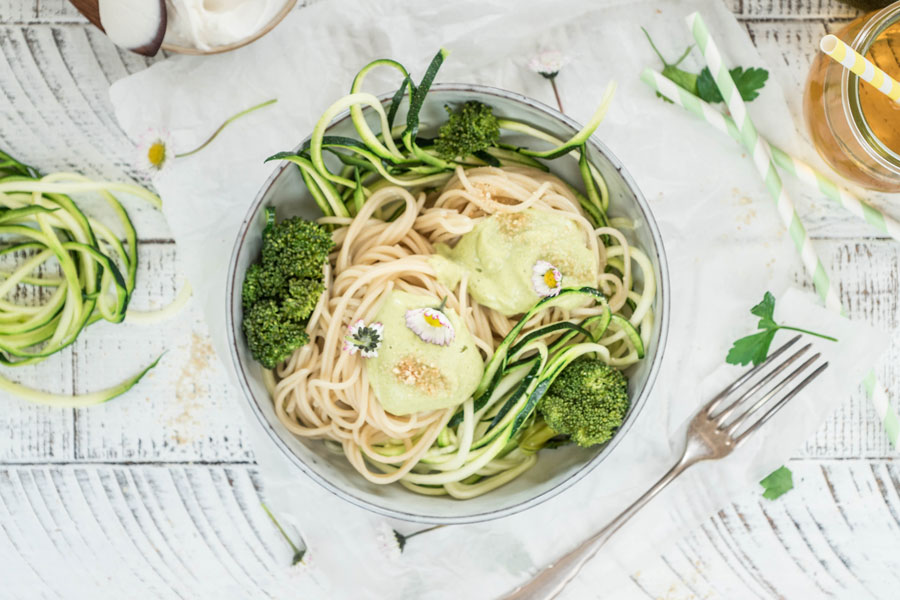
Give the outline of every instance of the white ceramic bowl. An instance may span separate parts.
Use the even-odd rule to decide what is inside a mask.
[[[589,160],[602,172],[610,191],[610,215],[626,217],[635,222],[634,231],[625,233],[650,256],[656,271],[657,289],[654,307],[656,318],[646,357],[629,371],[630,411],[616,436],[605,445],[588,449],[570,446],[539,454],[538,463],[513,482],[479,497],[461,501],[445,496],[420,496],[398,485],[380,486],[368,482],[351,467],[342,454],[330,453],[321,441],[295,437],[279,422],[262,379],[261,367],[251,359],[241,328],[241,286],[246,268],[259,259],[264,206],[277,206],[279,218],[297,215],[312,219],[321,215],[306,190],[297,168],[287,162],[278,167],[259,192],[242,224],[229,266],[226,318],[230,349],[242,392],[273,443],[297,466],[298,477],[308,476],[340,498],[382,515],[416,522],[454,524],[487,520],[509,515],[532,507],[568,488],[612,454],[647,401],[661,361],[668,325],[668,270],[660,235],[645,199],[618,159],[599,141],[592,137],[588,145]],[[439,124],[447,118],[443,107],[475,99],[493,107],[498,116],[518,119],[565,140],[581,128],[577,123],[543,104],[515,93],[489,87],[466,84],[436,84],[430,91],[421,113],[422,135],[430,135],[429,124]],[[572,183],[581,182],[576,161],[566,157],[549,162],[553,173]],[[346,111],[326,132],[331,135],[356,135]],[[504,136],[513,143],[534,144],[534,140]],[[401,108],[397,123],[405,117]],[[377,122],[370,123],[377,132]]]
[[[163,42],[161,48],[165,51],[182,54],[197,55],[209,55],[227,52],[243,47],[257,40],[272,31],[296,6],[298,0],[285,0],[283,5],[263,27],[244,38],[231,43],[217,46],[207,49],[201,49],[180,41]]]

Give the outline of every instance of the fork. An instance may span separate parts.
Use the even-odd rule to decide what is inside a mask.
[[[771,418],[828,366],[827,361],[820,365],[785,394],[780,395],[788,385],[799,377],[821,357],[820,352],[813,355],[767,390],[763,389],[786,370],[811,348],[811,344],[806,345],[778,364],[738,396],[733,397],[758,375],[763,372],[800,339],[799,334],[775,351],[763,362],[745,373],[701,408],[689,424],[684,449],[679,460],[657,483],[599,532],[562,557],[539,572],[537,576],[505,597],[504,600],[549,600],[557,596],[608,539],[645,505],[685,470],[698,462],[723,458],[728,455]],[[766,405],[772,403],[761,416],[755,417]]]

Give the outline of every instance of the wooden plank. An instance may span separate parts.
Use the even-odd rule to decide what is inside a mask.
[[[68,461],[74,459],[74,416],[71,410],[39,406],[18,399],[5,392],[0,392],[0,458],[3,462]],[[2,376],[31,387],[64,394],[73,392],[73,355],[71,349],[66,349],[53,358],[38,365],[3,369]]]
[[[8,558],[0,569],[3,574],[9,564],[22,568],[22,576],[4,577],[4,593],[17,597],[70,597],[73,592],[104,598],[133,597],[136,588],[157,598],[233,597],[283,597],[289,583],[291,551],[263,511],[252,471],[244,467],[123,467],[89,466],[45,467],[0,467],[0,557]]]
[[[0,121],[0,144],[14,154],[43,171],[75,171],[90,176],[115,180],[142,180],[145,176],[136,166],[134,145],[119,128],[114,118],[107,88],[110,82],[148,64],[143,58],[135,59],[129,53],[123,54],[99,32],[88,34],[84,28],[31,27],[27,28],[0,28],[0,104],[3,117]],[[143,239],[166,239],[171,235],[160,213],[143,201],[128,202],[128,207]]]
[[[36,4],[36,12],[35,21],[38,23],[68,23],[87,24],[87,20],[74,6],[69,0],[39,0]]]
[[[37,2],[23,2],[19,0],[0,0],[0,22],[5,23],[26,23],[34,21],[37,17]]]
[[[158,598],[190,598],[220,594],[284,597],[278,593],[288,583],[290,551],[263,512],[253,467],[68,465],[0,467],[0,530],[4,535],[0,555],[22,569],[12,583],[27,582],[32,594],[62,595],[63,590],[93,591],[110,590],[100,597],[114,597],[119,590],[148,589]],[[840,461],[791,461],[796,488],[774,502],[762,498],[759,490],[749,490],[658,557],[648,557],[645,566],[631,575],[634,585],[616,597],[737,599],[750,598],[892,598],[897,585],[898,556],[892,549],[900,532],[900,468],[893,461],[852,459]],[[582,591],[604,589],[600,571],[590,564],[563,598],[584,598]],[[411,545],[403,556],[412,556],[416,549]]]
[[[788,463],[794,474],[795,489],[775,501],[764,500],[758,491],[746,493],[658,558],[633,576],[648,598],[813,598],[828,597],[851,598],[893,598],[897,583],[898,557],[888,549],[895,548],[898,532],[898,467],[891,461],[806,461]]]
[[[105,405],[75,411],[37,406],[5,395],[0,416],[0,456],[4,462],[21,462],[87,460],[114,461],[248,461],[253,458],[243,436],[243,419],[227,377],[213,353],[202,316],[192,306],[178,317],[156,325],[145,326],[99,322],[85,331],[72,347],[37,365],[3,370],[3,374],[19,382],[61,393],[87,393],[112,386],[140,370],[163,352],[168,352],[155,370],[130,392]],[[152,243],[140,245],[138,282],[131,306],[137,310],[154,310],[170,303],[183,283],[178,271],[174,244]]]
[[[839,0],[743,0],[741,10],[737,14],[743,18],[766,19],[787,19],[791,20],[851,18],[859,15],[860,11],[846,3]]]
[[[77,341],[74,351],[75,390],[79,392],[108,387],[137,371],[166,351],[158,367],[130,393],[105,405],[77,411],[75,427],[76,459],[96,461],[186,461],[227,462],[252,460],[252,455],[243,435],[243,421],[234,392],[213,351],[204,322],[198,310],[192,306],[181,315],[169,321],[149,326],[98,324]],[[138,286],[131,306],[138,310],[164,306],[172,300],[183,282],[176,270],[175,246],[171,244],[142,244]]]

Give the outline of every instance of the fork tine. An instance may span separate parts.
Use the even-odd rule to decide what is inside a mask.
[[[711,414],[717,407],[720,402],[732,392],[740,387],[761,370],[770,364],[801,338],[801,335],[797,335],[769,355],[766,360],[751,369],[742,375],[735,381],[724,389],[709,402],[706,407],[707,414]]]
[[[766,375],[714,417],[711,413],[710,417],[715,419],[723,424],[728,418],[740,405],[758,392],[807,351],[812,347],[810,343],[801,348]]]
[[[792,381],[797,377],[811,365],[820,358],[821,354],[816,353],[802,364],[781,380],[750,407],[732,421],[726,429],[730,436],[733,434],[747,421],[750,416],[765,405]],[[777,372],[783,369],[788,364],[786,363],[779,368]]]
[[[803,380],[789,392],[785,397],[780,400],[765,413],[758,421],[753,424],[735,440],[735,445],[739,444],[747,438],[752,433],[769,420],[795,396],[827,368],[829,363],[825,362]]]

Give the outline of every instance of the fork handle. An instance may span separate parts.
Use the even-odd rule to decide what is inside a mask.
[[[581,569],[597,552],[602,545],[637,512],[687,468],[697,461],[685,455],[652,487],[601,530],[568,553],[543,569],[531,580],[508,595],[502,600],[549,600],[556,597],[571,580],[579,573]]]

